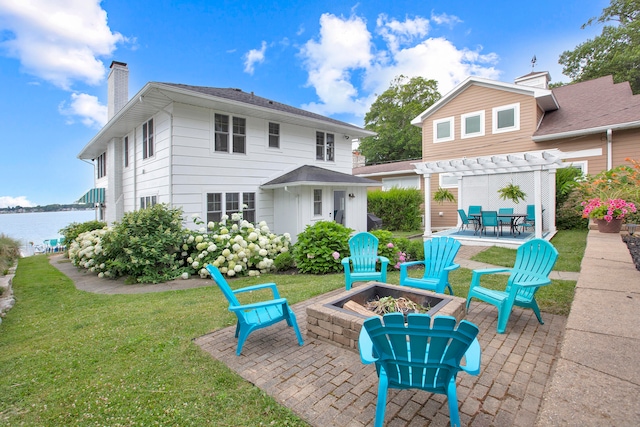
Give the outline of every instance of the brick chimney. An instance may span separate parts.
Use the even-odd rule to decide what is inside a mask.
[[[111,120],[129,100],[128,93],[128,79],[129,71],[126,63],[113,61],[110,66],[111,70],[108,77],[108,120]]]

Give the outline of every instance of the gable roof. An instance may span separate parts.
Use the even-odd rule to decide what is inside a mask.
[[[233,88],[218,88],[170,83],[149,82],[136,94],[126,104],[94,137],[78,154],[79,159],[94,159],[106,150],[108,142],[114,138],[122,138],[134,128],[147,120],[159,111],[167,108],[171,103],[175,102],[207,108],[213,108],[232,114],[238,114],[313,128],[323,131],[342,133],[352,138],[359,138],[376,135],[375,133],[357,126],[264,98]]]
[[[466,79],[448,93],[411,121],[411,124],[421,127],[426,119],[454,99],[472,85],[511,92],[534,97],[538,105],[545,111],[550,111],[558,108],[558,103],[554,97],[552,90],[517,84],[513,84],[501,82],[479,77],[471,76]]]
[[[554,88],[553,93],[561,107],[555,111],[546,112],[541,124],[533,136],[533,141],[544,141],[561,138],[602,132],[609,128],[616,129],[640,127],[640,95],[633,95],[628,82],[615,84],[611,75],[595,79]]]
[[[364,186],[379,185],[379,182],[367,178],[363,178],[310,165],[304,165],[295,169],[267,182],[260,187],[264,189],[268,189],[281,188],[287,186],[293,186],[316,185],[321,184],[325,185],[330,184],[335,185]]]

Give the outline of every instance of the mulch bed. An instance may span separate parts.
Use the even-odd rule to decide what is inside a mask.
[[[636,267],[636,269],[640,271],[640,236],[623,235],[622,240],[626,243],[634,263]]]

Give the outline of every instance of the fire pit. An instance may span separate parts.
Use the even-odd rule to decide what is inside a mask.
[[[350,300],[364,306],[370,300],[389,296],[396,298],[403,297],[430,309],[428,313],[432,316],[437,315],[447,315],[455,317],[459,322],[464,316],[464,299],[453,296],[438,294],[413,288],[373,282],[369,282],[368,284],[326,299],[307,307],[307,335],[312,338],[322,339],[343,347],[357,349],[357,340],[364,320],[370,316],[359,313],[343,308]]]

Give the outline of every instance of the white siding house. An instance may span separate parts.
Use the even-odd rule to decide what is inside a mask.
[[[290,233],[293,239],[307,225],[319,220],[336,220],[357,231],[366,231],[366,190],[372,180],[351,176],[351,139],[374,135],[370,131],[342,122],[272,101],[237,89],[204,87],[165,83],[150,82],[122,106],[109,106],[114,116],[81,151],[77,157],[95,161],[95,188],[105,188],[103,199],[97,200],[87,196],[103,192],[88,192],[81,200],[97,204],[102,219],[110,223],[120,220],[125,213],[158,203],[165,203],[173,207],[182,207],[187,217],[196,214],[208,221],[244,209],[244,218],[256,222],[265,220],[275,233]],[[109,78],[110,104],[119,98],[112,95],[111,84],[122,84],[122,73],[129,74],[125,64],[114,62]]]

